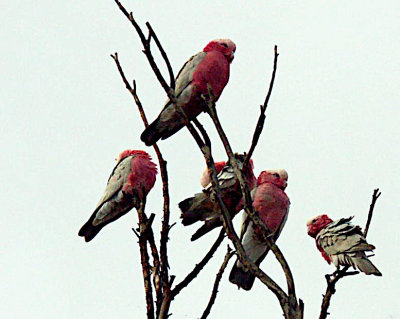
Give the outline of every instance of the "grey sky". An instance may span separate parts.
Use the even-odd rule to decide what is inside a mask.
[[[368,240],[377,247],[373,261],[383,274],[382,278],[361,275],[341,281],[331,307],[332,318],[400,318],[399,289],[399,149],[399,56],[399,1],[309,1],[253,1],[252,5],[237,1],[135,1],[123,1],[140,23],[151,22],[166,50],[176,73],[189,57],[199,51],[213,38],[229,37],[237,44],[237,50],[231,69],[231,78],[217,105],[223,125],[236,151],[246,151],[268,86],[273,60],[273,47],[276,43],[280,54],[275,86],[267,113],[266,126],[254,155],[256,175],[263,169],[285,168],[289,173],[288,194],[292,202],[288,221],[278,242],[293,270],[298,296],[306,302],[306,318],[316,318],[326,285],[323,275],[334,270],[320,256],[312,239],[307,236],[305,223],[308,218],[324,211],[333,218],[355,215],[354,221],[364,227],[373,189],[379,186],[383,194],[378,201]],[[103,229],[93,242],[86,244],[76,234],[90,215],[102,193],[116,156],[126,148],[145,149],[155,157],[154,152],[138,140],[143,126],[131,97],[126,90],[109,54],[117,52],[128,77],[137,81],[139,94],[150,119],[155,119],[166,98],[145,59],[138,38],[113,1],[21,1],[2,3],[0,36],[2,41],[0,110],[1,172],[0,196],[2,205],[1,283],[1,318],[145,318],[143,289],[137,240],[130,228],[137,224],[137,216],[132,213]],[[186,129],[160,144],[169,169],[171,192],[171,220],[178,223],[171,231],[169,248],[171,271],[179,281],[200,259],[217,236],[217,231],[192,244],[189,239],[196,227],[183,227],[179,222],[178,202],[200,190],[199,178],[205,163]],[[211,318],[281,318],[281,310],[273,294],[257,281],[251,292],[239,291],[229,283],[225,273]],[[202,274],[172,303],[173,318],[198,318],[207,303],[215,275],[226,250],[227,240]],[[147,211],[156,213],[158,226],[162,209],[160,177],[149,196]],[[226,158],[211,121],[204,114],[200,118],[214,140],[214,156],[218,161]],[[285,283],[281,270],[271,254],[261,267],[281,284]]]

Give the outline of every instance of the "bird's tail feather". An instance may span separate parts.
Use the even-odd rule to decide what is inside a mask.
[[[158,128],[159,120],[158,118],[148,126],[142,133],[140,137],[141,140],[148,146],[150,146],[154,144],[160,139],[162,135],[160,130]]]
[[[88,242],[90,241],[98,234],[102,227],[92,225],[92,221],[90,218],[81,228],[79,231],[78,235],[82,237],[85,237],[85,241]]]
[[[255,280],[255,276],[254,276],[249,272],[237,266],[237,261],[230,272],[229,281],[232,283],[237,285],[238,287],[248,291],[249,290],[251,289],[253,285]]]
[[[180,202],[178,205],[182,212],[181,214],[182,224],[186,226],[194,223],[200,220],[200,215],[191,210],[189,210],[193,203],[194,199],[194,197],[190,197]]]
[[[168,119],[168,121],[163,121],[160,114],[158,118],[151,123],[142,133],[140,137],[143,142],[148,146],[155,144],[158,140],[162,139],[162,140],[166,139],[184,127],[184,122],[180,118],[178,112],[173,117]]]
[[[354,257],[353,256],[352,261],[357,268],[361,271],[368,275],[382,276],[382,274],[365,255],[361,257]]]

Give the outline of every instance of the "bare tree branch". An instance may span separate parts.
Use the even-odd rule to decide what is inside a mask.
[[[156,76],[159,82],[169,97],[173,91],[168,85],[157,66],[155,61],[152,55],[150,47],[150,41],[153,36],[154,38],[154,34],[149,30],[151,35],[147,40],[140,27],[134,18],[132,12],[128,13],[128,12],[121,3],[120,1],[116,0],[115,1],[119,8],[130,22],[135,29],[140,38],[144,48],[143,52],[146,56],[152,69]]]
[[[152,36],[166,64],[170,78],[170,87],[173,89],[175,89],[175,79],[172,67],[166,53],[161,44],[157,36],[151,26],[149,22],[146,22],[146,26],[148,27],[150,36]]]
[[[245,160],[243,166],[245,167],[249,162],[252,156],[261,134],[264,126],[265,118],[266,118],[265,114],[268,104],[272,91],[274,83],[277,66],[277,60],[279,55],[277,51],[277,47],[275,44],[274,51],[274,63],[273,70],[271,78],[268,92],[265,99],[264,103],[260,108],[260,114],[253,137],[251,146],[248,152]]]
[[[220,196],[221,192],[220,190],[213,158],[211,154],[211,145],[205,145],[198,142],[198,145],[204,155],[209,171],[210,169],[211,187],[212,192],[211,195],[212,200],[217,204],[222,214],[221,214],[223,221],[223,227],[229,238],[233,243],[241,262],[271,290],[277,297],[285,313],[289,313],[289,299],[286,293],[267,275],[256,265],[250,260],[246,254],[238,236],[235,231],[232,222],[230,214]],[[231,149],[228,155],[233,168],[235,164],[237,169],[241,175],[240,169],[238,168],[236,160]],[[201,130],[204,140],[211,143],[209,138],[205,130]],[[219,122],[217,115],[212,113],[213,122],[215,119]],[[242,174],[238,179],[242,178],[243,182],[246,188],[248,186],[244,181]],[[212,92],[210,92],[211,99],[212,101]],[[251,198],[250,200],[250,205],[252,209]],[[220,128],[224,136],[225,134],[221,128]],[[250,199],[250,195],[248,191],[248,195]],[[296,318],[292,316],[291,318]],[[225,139],[227,141],[226,136]]]
[[[235,253],[228,245],[227,252],[224,258],[224,260],[216,276],[216,278],[213,287],[212,293],[209,301],[206,308],[203,313],[200,319],[204,319],[207,318],[216,299],[216,298],[218,291],[219,284],[222,278],[222,276],[227,266],[230,259]]]
[[[169,225],[169,204],[168,177],[166,167],[166,161],[163,160],[157,145],[154,145],[160,164],[160,168],[163,181],[164,205],[164,216],[162,225],[160,245],[160,250],[161,268],[160,275],[162,282],[162,286],[163,290],[161,299],[161,291],[159,290],[157,294],[157,314],[160,318],[168,316],[169,307],[171,300],[171,286],[168,286],[168,282],[173,282],[173,280],[168,281],[168,260],[167,249],[168,233],[171,227]],[[168,86],[155,62],[150,49],[150,43],[153,37],[168,67],[171,82],[173,82],[172,87],[175,86],[173,74],[170,65],[169,60],[150,24],[147,25],[149,32],[148,40],[146,39],[141,29],[133,17],[133,14],[128,12],[118,0],[115,0],[118,6],[134,27],[140,38],[144,48],[144,52],[158,80],[164,89],[172,103],[176,102],[174,90]],[[144,110],[136,93],[136,85],[134,81],[134,88],[132,89],[123,72],[118,60],[118,56],[116,53],[113,58],[116,63],[122,78],[128,90],[130,91],[134,98],[146,127],[149,125],[144,114]],[[198,143],[204,144],[197,132],[189,121],[183,110],[179,106],[178,110],[181,114],[189,130]]]
[[[178,284],[174,287],[171,292],[172,294],[172,298],[173,298],[180,293],[183,288],[187,287],[188,284],[193,281],[208,262],[213,256],[213,255],[216,251],[222,242],[225,236],[225,231],[222,229],[220,233],[215,242],[207,253],[203,258],[185,278]]]
[[[280,294],[277,296],[281,303],[286,308],[282,308],[287,314],[289,317],[289,313],[293,309],[302,310],[298,307],[293,277],[289,266],[280,250],[271,240],[267,235],[269,232],[264,223],[261,219],[254,211],[250,194],[247,184],[244,179],[242,171],[240,170],[235,158],[229,142],[219,120],[213,99],[213,95],[209,86],[209,94],[210,98],[207,102],[208,110],[224,146],[230,162],[237,177],[238,178],[245,202],[244,208],[246,212],[252,220],[254,224],[263,230],[262,234],[266,243],[275,255],[285,273],[289,296]],[[269,287],[270,282],[261,280],[262,274],[257,275],[254,273],[261,281]],[[238,252],[239,259],[243,256],[239,250]],[[253,270],[256,270],[257,266],[254,264]],[[289,306],[287,300],[288,300],[290,304]],[[235,247],[237,249],[236,244]]]
[[[329,314],[328,310],[330,305],[331,298],[336,291],[336,283],[342,278],[349,276],[355,275],[359,273],[359,271],[347,271],[351,266],[346,266],[341,269],[336,271],[332,274],[328,274],[325,276],[327,283],[327,288],[325,293],[323,296],[323,300],[321,306],[321,310],[319,319],[326,319]],[[368,232],[369,226],[371,222],[372,217],[375,204],[377,200],[380,196],[382,192],[379,192],[379,188],[376,188],[373,193],[369,211],[368,215],[368,219],[365,228],[364,233],[364,237],[366,237]]]
[[[211,172],[212,186],[212,198],[218,205],[222,213],[222,217],[225,231],[233,243],[241,262],[271,290],[277,296],[286,317],[287,318],[302,318],[302,310],[303,304],[300,300],[301,307],[299,308],[295,294],[293,280],[289,267],[278,248],[268,238],[267,242],[273,252],[281,264],[287,278],[289,296],[268,276],[253,263],[249,259],[245,253],[242,245],[233,227],[230,215],[220,196],[220,190],[217,180],[215,167],[211,152],[211,142],[201,125],[196,119],[195,123],[203,136],[204,142],[197,131],[190,122],[180,106],[178,110],[183,118],[188,128],[206,159],[207,165]],[[134,19],[132,13],[128,13],[118,0],[115,0],[120,9],[133,25],[141,40],[144,48],[144,52],[157,78],[167,94],[171,102],[176,104],[176,98],[174,94],[173,85],[169,88],[155,62],[150,49],[150,42],[153,37],[166,63],[169,70],[171,83],[173,77],[167,56],[151,27],[147,25],[149,29],[149,37],[146,39],[142,31]],[[245,198],[245,208],[255,225],[261,223],[261,229],[265,229],[265,225],[260,221],[252,210],[252,205],[249,191],[234,157],[232,150],[220,125],[215,109],[213,98],[210,98],[210,114],[219,133],[238,179]],[[169,284],[166,285],[164,280],[163,299],[159,314],[159,318],[167,318],[169,306],[172,299],[173,299]],[[163,262],[163,249],[161,249],[161,267],[168,265]],[[266,106],[273,87],[271,87],[266,99],[265,106]],[[252,153],[257,142],[250,149]],[[170,284],[174,278],[171,276]],[[249,161],[250,155],[247,160]]]
[[[160,259],[157,247],[155,242],[153,230],[151,226],[153,221],[155,217],[155,214],[151,214],[149,220],[149,226],[147,230],[148,234],[146,238],[150,246],[152,254],[153,260],[154,265],[152,270],[153,278],[153,282],[156,294],[156,313],[158,316],[159,308],[159,307],[161,303],[162,295],[162,291],[160,275],[160,267],[161,269]]]
[[[157,144],[154,144],[153,147],[156,153],[158,159],[162,181],[163,199],[164,199],[163,210],[163,217],[161,234],[160,245],[160,263],[155,262],[154,277],[157,300],[157,313],[158,315],[162,300],[162,288],[164,283],[168,282],[168,262],[167,247],[168,235],[170,228],[169,222],[170,210],[169,208],[170,204],[169,188],[168,183],[167,162],[165,161]],[[137,106],[145,127],[148,127],[148,121],[136,90],[136,82],[133,80],[133,89],[126,78],[119,61],[117,52],[111,56],[114,60],[124,83],[127,89],[132,95]],[[152,251],[156,250],[155,243],[152,247]],[[154,235],[151,240],[150,245],[154,242]]]
[[[140,229],[139,238],[139,243],[141,259],[142,268],[145,291],[145,295],[147,312],[147,319],[154,319],[154,305],[152,292],[151,275],[151,268],[149,262],[149,257],[147,249],[147,238],[148,230],[151,226],[154,218],[148,220],[144,211],[145,207],[145,197],[141,202],[138,210],[139,224],[139,231]]]
[[[366,237],[368,233],[369,228],[372,218],[374,207],[377,200],[381,195],[381,192],[379,192],[379,188],[375,189],[372,196],[372,200],[370,206],[367,222],[364,231],[364,237]]]
[[[326,292],[324,296],[323,301],[321,306],[321,310],[319,319],[326,319],[329,314],[328,309],[330,305],[330,301],[332,296],[336,291],[335,284],[342,278],[346,276],[349,276],[354,275],[360,273],[357,271],[347,272],[347,270],[351,267],[347,266],[346,266],[341,269],[337,271],[330,275],[326,275],[325,277],[327,282],[327,287]]]

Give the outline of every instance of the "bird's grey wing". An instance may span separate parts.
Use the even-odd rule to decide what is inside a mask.
[[[191,57],[183,66],[176,77],[175,82],[175,91],[176,97],[180,97],[179,96],[186,87],[191,83],[193,78],[193,74],[195,71],[198,65],[202,62],[206,55],[206,53],[204,52],[199,52]]]
[[[134,156],[128,156],[120,161],[114,168],[110,176],[105,190],[102,197],[99,202],[95,210],[96,211],[106,202],[110,200],[120,190],[121,190],[129,175],[131,168],[131,161]]]
[[[353,252],[370,250],[374,249],[374,246],[367,243],[359,227],[354,225],[349,222],[352,218],[343,218],[330,224],[318,234],[316,239],[323,250],[329,255],[334,255],[344,253],[348,253]]]

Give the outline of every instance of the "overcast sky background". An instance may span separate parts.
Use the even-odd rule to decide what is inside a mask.
[[[377,247],[372,262],[384,273],[382,278],[360,275],[340,281],[330,309],[333,318],[400,318],[399,238],[400,220],[399,181],[400,171],[399,86],[400,80],[399,1],[252,1],[251,5],[243,1],[126,1],[126,5],[141,25],[150,20],[166,50],[176,73],[187,59],[214,38],[229,37],[238,45],[229,82],[217,105],[221,121],[235,151],[248,150],[255,125],[268,88],[273,60],[273,46],[278,44],[279,56],[277,76],[267,115],[266,125],[253,158],[256,174],[265,169],[285,168],[289,173],[287,193],[291,200],[289,218],[278,242],[293,271],[298,297],[304,299],[306,318],[317,318],[326,286],[324,275],[334,270],[317,252],[314,241],[306,234],[305,220],[317,214],[326,213],[335,219],[355,215],[354,222],[364,227],[373,189],[379,187],[383,193],[377,204],[368,240]],[[138,223],[135,211],[104,228],[92,242],[86,244],[76,233],[91,214],[103,191],[117,155],[126,148],[144,149],[154,156],[153,148],[146,148],[139,138],[143,125],[131,97],[124,87],[110,54],[117,51],[127,76],[137,81],[138,91],[150,121],[157,116],[166,98],[141,51],[141,44],[135,32],[113,1],[21,1],[1,4],[0,34],[2,45],[0,62],[1,168],[1,317],[7,318],[145,318],[144,292],[137,239],[130,229]],[[169,252],[171,271],[177,284],[204,255],[217,236],[217,230],[193,244],[189,239],[196,227],[183,227],[179,221],[178,202],[200,190],[199,178],[205,164],[200,152],[185,129],[159,145],[168,163],[171,197],[171,222],[177,222],[170,232]],[[279,305],[274,295],[257,281],[251,292],[239,290],[227,280],[233,260],[224,276],[210,318],[282,318]],[[226,250],[227,239],[202,273],[171,305],[172,318],[198,318],[207,304],[215,276]],[[158,228],[162,212],[161,181],[160,175],[148,198],[147,213],[156,213]],[[200,119],[213,139],[215,160],[227,158],[210,119],[201,114]],[[261,267],[278,282],[284,286],[284,276],[274,257],[270,254]]]

